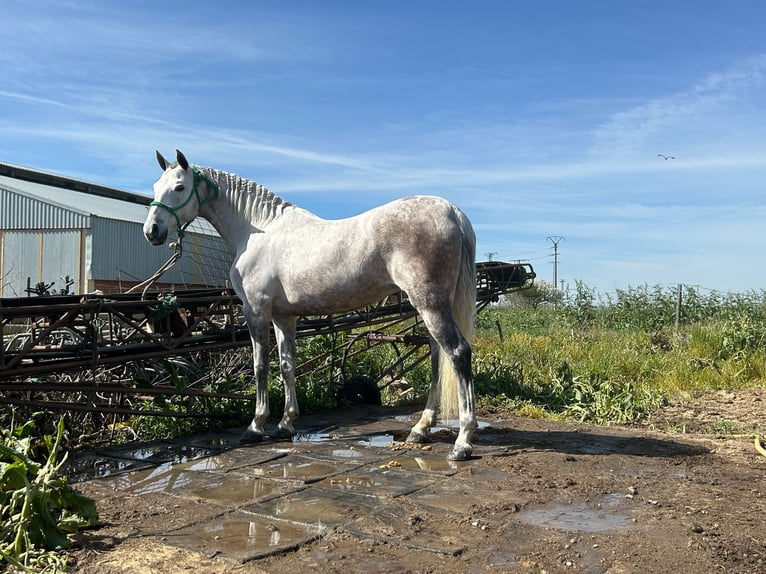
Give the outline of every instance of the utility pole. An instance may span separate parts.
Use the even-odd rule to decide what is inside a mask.
[[[493,261],[493,257],[499,253],[494,251],[492,252],[485,252],[484,254],[487,258],[488,261]]]
[[[548,236],[547,239],[552,242],[553,246],[554,255],[553,278],[553,286],[555,290],[558,282],[558,246],[559,242],[565,239],[564,237],[560,236]]]

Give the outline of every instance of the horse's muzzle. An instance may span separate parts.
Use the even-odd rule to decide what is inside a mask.
[[[150,225],[148,224],[144,226],[144,234],[146,238],[151,244],[156,245],[160,245],[164,243],[167,237],[167,229],[160,229],[160,227],[157,223],[153,223]]]

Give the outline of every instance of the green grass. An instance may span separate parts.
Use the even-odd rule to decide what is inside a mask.
[[[714,292],[704,298],[694,291],[686,292],[679,328],[675,328],[675,304],[677,292],[648,287],[619,292],[614,299],[597,302],[594,293],[579,285],[577,294],[555,305],[533,307],[518,299],[490,309],[479,319],[477,336],[474,342],[474,364],[479,406],[492,409],[500,403],[511,409],[528,409],[530,404],[552,416],[574,418],[603,424],[633,422],[646,416],[668,399],[689,391],[744,388],[766,384],[766,297],[763,292],[722,296]]]
[[[666,401],[685,392],[741,388],[766,385],[766,291],[740,294],[699,293],[689,288],[682,289],[681,323],[675,327],[678,290],[644,286],[602,297],[579,282],[574,293],[563,294],[542,283],[538,287],[508,296],[503,302],[485,309],[477,318],[473,358],[477,403],[484,413],[517,412],[525,416],[567,418],[604,424],[637,422],[646,417]],[[222,416],[198,419],[144,416],[125,421],[134,436],[145,439],[183,435],[219,426],[243,426],[252,418],[253,402],[220,398],[158,397],[144,408],[160,408],[178,412],[207,412]],[[335,405],[335,395],[344,377],[338,365],[348,333],[298,340],[298,401],[303,415]],[[180,391],[190,384],[212,391],[253,394],[252,359],[248,348],[222,352],[189,370],[168,367],[167,376]],[[430,385],[430,366],[427,360],[415,368],[394,374],[395,383],[382,390],[384,405],[423,404]],[[375,378],[391,366],[407,347],[385,344],[366,349],[364,343],[354,343],[365,350],[348,362],[346,376],[363,375]],[[283,408],[284,395],[276,357],[272,356],[269,380],[271,415],[278,418]]]
[[[670,399],[686,392],[763,386],[766,382],[766,293],[722,294],[713,292],[703,296],[691,289],[684,290],[680,327],[675,327],[678,290],[644,286],[623,291],[602,299],[593,291],[578,283],[576,292],[566,297],[547,288],[514,294],[503,303],[485,309],[477,318],[473,363],[478,407],[485,413],[515,412],[525,416],[565,418],[602,424],[636,423]],[[298,341],[298,364],[317,358],[302,373],[297,390],[302,414],[333,406],[335,393],[342,379],[339,369],[316,369],[339,358],[333,347],[348,340],[346,333]],[[423,404],[430,384],[430,367],[428,361],[404,374],[404,381],[383,389],[384,405]],[[377,346],[357,355],[348,365],[348,375],[378,376],[397,359],[395,349],[389,344]],[[152,436],[197,430],[200,422],[147,421],[141,435]],[[272,360],[269,388],[272,415],[281,413],[284,397],[276,360]],[[251,362],[248,356],[238,361],[244,366],[237,377],[214,383],[227,389],[252,388]],[[237,421],[247,421],[250,412],[214,402],[204,407],[220,411],[231,409]]]

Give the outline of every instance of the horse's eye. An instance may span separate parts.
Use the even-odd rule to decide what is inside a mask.
[[[175,192],[183,192],[184,190],[184,185],[181,183],[180,183],[176,185],[174,189]]]

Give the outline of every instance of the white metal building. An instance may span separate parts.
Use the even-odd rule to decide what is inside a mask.
[[[174,252],[166,247],[150,245],[143,236],[142,228],[151,197],[98,185],[62,176],[0,162],[0,297],[24,297],[30,285],[54,283],[49,292],[89,293],[98,290],[108,293],[122,292],[152,275]],[[159,280],[158,286],[182,288],[221,287],[226,285],[232,256],[224,242],[205,220],[197,219],[186,232],[182,259]],[[67,288],[67,276],[72,284]]]

